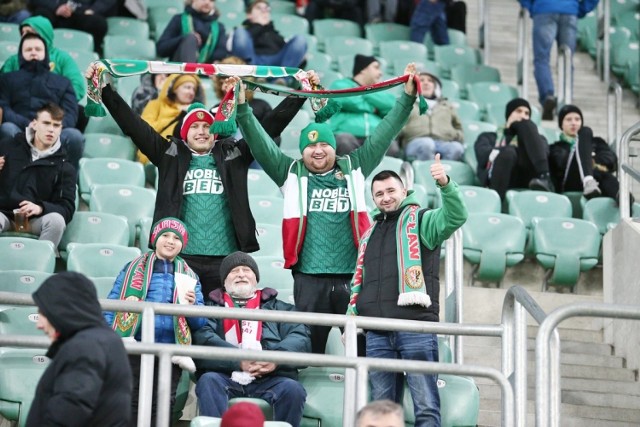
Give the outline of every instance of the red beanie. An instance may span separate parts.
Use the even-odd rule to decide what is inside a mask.
[[[188,108],[187,113],[183,119],[182,124],[180,130],[180,135],[182,139],[186,141],[188,131],[191,125],[195,122],[200,121],[204,121],[211,125],[212,125],[214,121],[214,117],[206,108],[203,104],[199,103],[194,103]]]
[[[227,410],[222,417],[220,427],[264,427],[265,418],[260,407],[255,404],[248,402],[239,402]]]

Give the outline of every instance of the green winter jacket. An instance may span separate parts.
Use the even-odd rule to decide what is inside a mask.
[[[66,77],[71,83],[78,101],[83,99],[86,93],[85,79],[77,65],[71,56],[65,51],[60,50],[54,47],[54,34],[51,22],[46,18],[42,16],[33,16],[23,21],[20,27],[27,26],[31,27],[45,40],[50,59],[50,71],[56,74]],[[0,70],[0,73],[6,73],[19,70],[19,62],[18,53],[8,58]]]
[[[357,137],[365,138],[371,135],[382,119],[391,109],[394,105],[395,101],[395,96],[386,90],[381,92],[369,93],[360,96],[356,96],[334,99],[341,105],[341,110],[332,116],[329,123],[335,133],[349,133]],[[345,78],[333,82],[330,87],[331,90],[354,88],[361,86],[351,78]]]

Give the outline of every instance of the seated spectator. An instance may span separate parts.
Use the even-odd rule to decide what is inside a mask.
[[[19,70],[0,74],[0,108],[2,108],[2,123],[0,127],[0,137],[14,137],[18,132],[23,132],[36,115],[38,108],[49,102],[59,105],[64,110],[63,127],[60,139],[66,150],[69,161],[78,171],[78,163],[84,148],[84,136],[75,128],[78,117],[78,106],[76,96],[70,81],[66,78],[50,71],[49,55],[46,43],[42,37],[36,34],[26,34],[21,40],[19,48],[20,53],[19,64]]]
[[[251,397],[265,399],[273,408],[275,420],[288,422],[294,427],[300,427],[306,396],[305,388],[297,381],[298,373],[296,366],[276,364],[272,362],[257,361],[207,360],[196,360],[197,378],[196,392],[200,415],[218,417],[227,411],[229,399],[237,397]],[[311,348],[308,328],[302,324],[211,318],[206,325],[194,334],[194,344],[216,347],[299,352],[309,352]],[[260,275],[256,262],[250,255],[243,252],[236,252],[227,256],[220,265],[220,274],[224,282],[224,289],[216,289],[209,294],[212,306],[264,310],[294,311],[294,306],[276,299],[277,291],[270,288],[257,289]]]
[[[391,23],[395,22],[395,18],[398,6],[398,0],[366,0],[367,18],[367,23],[374,23],[387,22]]]
[[[405,151],[405,155],[408,159],[427,160],[433,160],[436,153],[441,153],[441,159],[450,160],[461,160],[464,152],[462,125],[454,107],[441,95],[442,91],[440,80],[435,76],[426,72],[420,72],[420,76],[422,94],[429,106],[426,114],[420,116],[418,105],[415,105],[407,123],[399,134],[399,138]]]
[[[55,1],[47,0],[30,0],[34,15],[41,15],[49,19],[55,28],[68,28],[86,32],[92,34],[94,41],[95,51],[102,57],[102,44],[108,28],[107,23],[107,17],[115,16],[117,12],[117,0],[79,0],[67,1],[59,0]]]
[[[403,408],[399,404],[389,400],[377,400],[369,403],[359,410],[356,416],[355,427],[404,427],[405,425]]]
[[[36,115],[23,132],[19,132],[14,137],[0,139],[0,218],[0,233],[11,229],[11,220],[15,221],[13,230],[29,232],[39,236],[39,240],[50,240],[57,247],[60,242],[66,226],[72,219],[75,209],[76,185],[76,172],[67,160],[66,152],[61,143],[60,137],[64,112],[59,106],[52,104],[45,104],[37,110]]]
[[[330,17],[340,19],[345,19],[357,22],[360,26],[364,26],[365,22],[364,14],[365,4],[363,0],[302,0],[299,7],[299,11],[304,9],[304,14],[308,21],[311,22],[317,19],[322,19]]]
[[[366,138],[372,135],[378,125],[395,104],[395,96],[389,92],[383,91],[363,95],[340,98],[336,99],[340,106],[340,111],[333,115],[330,120],[330,125],[336,136],[337,147],[336,151],[337,155],[345,155],[363,145]],[[375,57],[356,54],[354,59],[353,72],[353,77],[336,80],[330,85],[330,89],[345,89],[371,85],[381,81],[382,73],[379,62]],[[395,140],[386,154],[395,155],[399,154],[399,148]]]
[[[185,10],[181,13],[173,16],[156,44],[157,55],[161,57],[169,57],[170,61],[186,62],[211,63],[226,57],[229,53],[226,47],[227,37],[224,26],[219,20],[219,15],[214,7],[214,0],[186,0]]]
[[[0,22],[7,23],[21,24],[24,20],[30,17],[31,15],[27,8],[26,1],[24,0],[5,0],[0,3]]]
[[[497,191],[503,201],[508,189],[528,187],[533,190],[554,191],[550,176],[548,160],[549,150],[547,142],[538,132],[536,125],[529,120],[531,111],[530,104],[525,99],[515,98],[506,105],[505,116],[506,124],[495,132],[485,132],[479,135],[475,143],[474,148],[478,163],[477,175],[481,183]]]
[[[551,173],[557,192],[574,191],[582,191],[585,198],[589,199],[595,197],[601,196],[617,198],[619,186],[618,179],[612,174],[617,168],[617,158],[606,142],[599,138],[599,142],[594,138],[591,128],[583,126],[583,116],[581,111],[577,106],[568,104],[560,109],[558,116],[558,124],[562,131],[559,140],[551,145],[549,160]],[[603,163],[596,164],[598,160]]]
[[[267,0],[255,0],[246,8],[247,18],[243,23],[242,27],[236,28],[233,33],[232,54],[246,60],[249,64],[282,66],[287,67],[299,67],[303,61],[307,50],[306,39],[301,35],[296,35],[286,41],[274,27],[271,17],[270,7]]]
[[[50,70],[56,74],[66,77],[72,84],[77,101],[81,101],[84,97],[86,93],[86,89],[85,80],[80,71],[76,63],[73,59],[67,52],[54,47],[54,35],[53,28],[50,21],[46,18],[41,16],[35,16],[25,20],[20,27],[22,38],[27,34],[34,33],[38,35],[44,40],[49,53],[50,66]],[[20,54],[17,53],[8,58],[0,70],[0,73],[10,72],[19,70],[20,66]]]
[[[446,8],[447,0],[419,0],[410,20],[410,40],[422,44],[424,41],[426,33],[429,32],[432,40],[435,45],[449,45],[449,38],[447,29]]]
[[[140,84],[134,91],[132,95],[131,104],[132,110],[137,114],[141,115],[144,108],[147,104],[150,101],[157,98],[165,80],[168,78],[168,74],[161,73],[159,74],[143,74],[140,79]]]
[[[152,226],[150,239],[153,249],[126,264],[118,276],[107,299],[175,304],[204,305],[199,278],[180,256],[181,251],[187,246],[189,235],[184,223],[176,218],[167,217],[160,220]],[[162,315],[156,315],[155,326],[155,343],[191,345],[192,335],[205,324],[206,318]],[[141,313],[105,312],[105,320],[119,336],[141,341]],[[133,378],[133,390],[131,402],[132,416],[130,426],[136,426],[137,422],[141,357],[137,355],[129,355]],[[181,375],[181,368],[192,372],[196,371],[193,361],[189,357],[172,356],[171,389],[171,406],[175,403],[177,385]],[[156,391],[157,387],[157,370],[154,370],[154,381],[152,405],[152,425],[156,425],[155,418],[157,411]]]

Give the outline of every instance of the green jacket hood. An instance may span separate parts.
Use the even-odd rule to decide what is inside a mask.
[[[408,190],[406,198],[402,201],[399,207],[396,211],[402,211],[406,206],[411,205],[420,205],[414,190]],[[377,207],[371,212],[371,216],[375,219],[381,212]]]
[[[53,48],[54,34],[53,29],[51,22],[45,17],[41,16],[34,16],[26,19],[21,23],[20,28],[27,26],[32,27],[43,39],[47,45],[48,50],[52,50],[50,49]]]

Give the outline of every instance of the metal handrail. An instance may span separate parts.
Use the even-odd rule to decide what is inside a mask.
[[[597,32],[596,43],[596,65],[598,73],[601,79],[608,85],[610,81],[610,5],[610,0],[604,0],[598,4],[596,11]]]
[[[639,121],[626,130],[618,142],[616,148],[617,148],[618,164],[618,179],[620,184],[619,189],[619,200],[620,218],[623,219],[630,218],[630,198],[629,194],[631,190],[631,185],[630,178],[633,172],[638,173],[632,166],[629,160],[629,144],[632,138],[640,133],[640,121]]]
[[[529,51],[527,47],[528,37],[528,24],[527,11],[525,8],[521,8],[518,15],[517,28],[517,85],[520,97],[524,98],[528,98],[529,82],[528,68],[529,66]]]
[[[608,87],[607,102],[607,129],[608,145],[615,145],[622,134],[622,116],[623,112],[622,107],[622,95],[623,97],[622,87],[616,82],[611,82]]]
[[[478,27],[480,44],[483,52],[483,64],[489,65],[490,61],[490,19],[488,2],[484,0],[478,0],[478,14],[480,18],[479,26]]]
[[[558,53],[558,65],[557,69],[558,75],[557,79],[558,81],[558,104],[560,106],[573,103],[572,102],[573,72],[573,54],[569,46],[562,44],[564,45],[559,46]]]
[[[536,427],[556,427],[560,425],[560,419],[555,420],[551,417],[553,410],[550,401],[553,395],[560,395],[559,355],[560,348],[554,349],[549,346],[551,335],[562,321],[572,317],[599,317],[640,320],[640,307],[628,305],[618,305],[598,303],[575,303],[558,308],[547,315],[540,327],[536,339]],[[558,357],[552,357],[552,353],[556,353]]]

